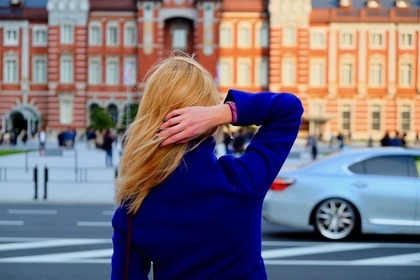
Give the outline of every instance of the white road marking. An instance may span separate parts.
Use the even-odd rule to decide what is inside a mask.
[[[397,263],[390,263],[386,262],[382,263],[378,262],[370,264],[366,263],[359,263],[356,261],[352,261],[346,260],[342,261],[328,260],[268,260],[264,260],[265,265],[293,265],[304,266],[302,265],[311,266],[419,266],[418,260],[417,262]]]
[[[77,224],[77,226],[82,227],[112,227],[112,226],[111,222],[105,222],[87,221],[78,221]]]
[[[328,244],[324,245],[320,245],[294,248],[279,249],[265,250],[262,251],[262,257],[265,259],[270,259],[282,257],[298,256],[303,255],[318,254],[335,252],[356,250],[376,248],[380,246],[374,244]]]
[[[113,216],[115,212],[115,211],[108,210],[104,210],[103,212],[102,210],[102,215],[109,216]]]
[[[420,258],[420,253],[414,253],[410,254],[405,254],[389,256],[372,258],[364,259],[353,261],[353,263],[360,265],[400,265],[408,263],[415,263],[419,266]]]
[[[23,226],[24,224],[24,222],[22,221],[16,221],[0,220],[0,226]]]
[[[13,214],[34,215],[55,215],[57,214],[57,210],[44,210],[26,209],[9,209],[8,212],[9,214]]]
[[[43,240],[27,242],[12,243],[0,244],[0,251],[13,250],[31,249],[38,248],[47,248],[51,247],[70,246],[84,245],[95,244],[104,244],[112,242],[110,239],[52,239],[50,240]]]

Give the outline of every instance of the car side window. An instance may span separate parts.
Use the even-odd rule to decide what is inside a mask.
[[[402,156],[399,155],[395,156],[381,156],[370,158],[354,164],[349,167],[349,170],[357,174],[373,175],[394,176],[414,177],[418,177],[420,164],[413,156]]]

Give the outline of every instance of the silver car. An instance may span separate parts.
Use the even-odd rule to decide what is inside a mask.
[[[280,172],[278,177],[271,187],[264,200],[263,217],[269,223],[305,229],[311,228],[323,238],[334,240],[348,239],[358,233],[393,234],[420,234],[420,150],[404,148],[371,148],[367,149],[351,149],[335,154],[292,171]]]

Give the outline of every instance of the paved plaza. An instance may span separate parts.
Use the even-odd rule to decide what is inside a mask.
[[[89,149],[85,142],[77,142],[74,149],[59,150],[56,142],[47,141],[47,152],[44,156],[39,154],[37,140],[32,140],[24,148],[34,150],[30,152],[0,157],[0,203],[8,202],[53,203],[114,203],[114,182],[116,169],[118,165],[120,148],[114,148],[113,157],[114,167],[105,167],[105,151],[93,148]],[[290,170],[301,164],[311,161],[309,152],[305,147],[305,141],[298,138],[282,170]],[[321,158],[332,150],[326,145],[321,143],[319,155]],[[224,148],[222,144],[218,144],[215,149],[218,155],[224,154]],[[37,166],[37,190],[35,192],[34,171]],[[46,168],[48,172],[47,190],[45,193],[45,186]],[[22,148],[21,145],[15,148]]]

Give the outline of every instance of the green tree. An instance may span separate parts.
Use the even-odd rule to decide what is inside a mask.
[[[128,126],[133,122],[136,116],[138,110],[139,104],[135,103],[131,103],[126,111],[123,115],[122,117],[121,128],[122,131],[125,131]]]
[[[102,130],[103,129],[109,129],[115,127],[115,123],[113,122],[112,118],[104,108],[100,107],[97,107],[92,110],[90,117],[91,121],[91,127],[94,129]]]

